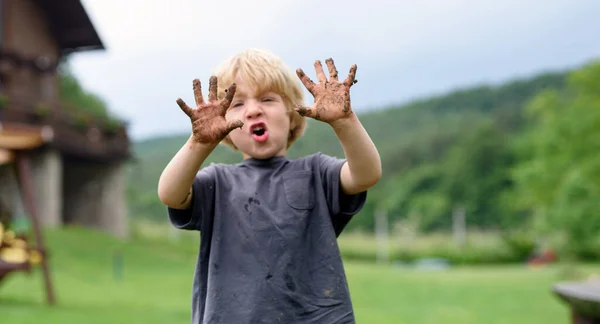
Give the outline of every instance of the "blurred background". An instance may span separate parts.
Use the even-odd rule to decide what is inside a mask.
[[[0,9],[0,322],[7,323],[189,323],[192,278],[199,241],[198,234],[173,230],[155,191],[160,173],[191,133],[189,120],[174,102],[179,97],[193,103],[192,79],[207,81],[216,65],[229,56],[249,47],[268,49],[285,60],[292,70],[300,67],[314,80],[313,61],[333,57],[342,76],[352,64],[358,64],[357,83],[351,90],[353,107],[378,147],[383,162],[384,178],[369,194],[367,205],[339,238],[358,323],[570,323],[572,308],[557,295],[556,283],[585,282],[584,289],[594,289],[600,268],[600,88],[600,44],[594,31],[600,30],[600,1],[514,1],[344,1],[232,1],[1,0]],[[291,158],[319,152],[344,157],[339,142],[328,126],[310,121],[306,135],[288,152]],[[236,163],[242,157],[225,147],[219,147],[206,162]]]

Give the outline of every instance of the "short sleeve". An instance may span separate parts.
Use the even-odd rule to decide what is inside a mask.
[[[214,208],[214,188],[215,181],[214,168],[211,166],[201,169],[195,177],[192,187],[192,203],[188,209],[178,209],[167,207],[168,216],[170,221],[173,226],[180,229],[201,231],[203,218],[212,216]]]
[[[367,191],[352,195],[345,194],[341,189],[340,175],[342,166],[347,160],[331,157],[320,153],[316,155],[320,174],[330,212],[336,235],[340,235],[343,230],[355,214],[357,214],[363,208],[366,201],[367,195]]]

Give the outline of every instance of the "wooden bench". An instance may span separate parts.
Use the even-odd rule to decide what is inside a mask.
[[[0,282],[9,274],[15,271],[23,271],[28,272],[31,270],[30,265],[28,262],[20,263],[9,263],[2,260],[0,260]]]
[[[567,282],[559,283],[553,286],[552,290],[561,300],[567,304],[570,309],[571,315],[571,324],[600,324],[600,279],[591,279],[591,280],[575,282]]]

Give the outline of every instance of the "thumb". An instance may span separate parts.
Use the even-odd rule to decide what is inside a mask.
[[[301,116],[306,117],[313,117],[314,115],[314,109],[302,105],[298,105],[295,107],[295,111],[299,113]]]
[[[193,113],[193,110],[180,98],[179,97],[176,101],[181,110],[189,117],[192,117]]]
[[[231,132],[232,131],[237,128],[241,128],[243,126],[243,122],[240,120],[233,120],[235,121],[230,121],[227,123],[227,127],[226,130],[227,134]]]

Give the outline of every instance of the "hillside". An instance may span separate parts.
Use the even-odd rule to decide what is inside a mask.
[[[400,217],[413,207],[405,206],[407,201],[419,202],[423,205],[438,209],[428,217],[438,219],[427,226],[448,227],[447,217],[439,217],[448,214],[451,207],[437,194],[430,192],[427,197],[423,196],[416,200],[407,198],[407,190],[421,182],[420,186],[439,182],[445,178],[437,167],[428,167],[442,163],[447,159],[447,153],[464,141],[479,137],[479,132],[490,133],[483,138],[504,141],[502,136],[509,136],[520,130],[524,122],[522,111],[529,100],[545,89],[564,89],[568,71],[541,74],[527,79],[516,80],[497,86],[481,86],[457,90],[445,95],[428,98],[358,115],[380,151],[384,167],[384,179],[370,195],[369,202],[361,217],[352,222],[351,226],[372,228],[372,215],[375,205],[383,206],[394,212],[393,218]],[[154,138],[135,143],[135,151],[138,161],[130,170],[129,194],[132,216],[164,220],[164,208],[156,198],[156,186],[160,173],[173,155],[188,138],[187,134],[181,136]],[[288,155],[293,158],[319,151],[339,157],[343,156],[338,140],[328,126],[310,120],[306,135],[293,146]],[[206,164],[215,161],[228,163],[239,161],[238,155],[225,147],[219,147],[210,157]],[[493,217],[488,221],[494,223],[498,220]],[[403,181],[394,181],[399,175]]]

